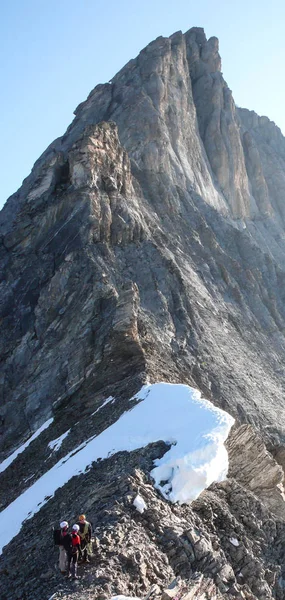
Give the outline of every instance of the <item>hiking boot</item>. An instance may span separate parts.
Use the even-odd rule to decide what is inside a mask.
[[[79,576],[75,575],[72,577],[72,580],[78,580],[79,578]]]
[[[90,563],[90,559],[88,557],[83,561],[86,563]]]

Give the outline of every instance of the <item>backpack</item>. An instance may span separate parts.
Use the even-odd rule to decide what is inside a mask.
[[[72,551],[72,538],[71,534],[67,532],[65,535],[61,535],[61,545],[63,546],[67,553],[71,553]]]
[[[62,541],[61,530],[59,529],[54,529],[53,532],[53,536],[54,544],[60,546],[58,545],[62,545]]]

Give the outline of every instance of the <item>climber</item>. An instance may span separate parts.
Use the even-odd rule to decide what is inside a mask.
[[[77,572],[78,555],[81,554],[80,543],[80,538],[78,534],[79,530],[79,525],[74,524],[72,528],[72,532],[70,537],[71,541],[67,551],[68,561],[68,577],[71,575],[73,579],[78,579]]]
[[[59,568],[62,574],[65,574],[67,570],[67,561],[68,563],[66,548],[66,541],[70,535],[68,532],[68,522],[63,520],[60,524],[60,530],[54,530],[54,538],[55,544],[59,545]]]
[[[91,524],[86,520],[86,516],[82,514],[79,517],[79,535],[81,539],[81,549],[83,558],[83,562],[90,562],[89,558],[92,553],[91,541],[92,531]]]

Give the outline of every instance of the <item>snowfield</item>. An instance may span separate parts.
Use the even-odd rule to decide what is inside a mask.
[[[151,474],[154,480],[154,484],[166,498],[173,502],[189,503],[214,481],[221,481],[227,476],[228,458],[224,443],[234,422],[233,418],[227,413],[215,407],[208,401],[201,398],[200,392],[186,385],[159,383],[144,386],[134,398],[140,401],[133,408],[126,412],[112,425],[97,436],[92,437],[73,450],[63,458],[6,508],[0,514],[1,546],[0,551],[20,531],[23,521],[33,516],[55,493],[57,489],[67,483],[71,478],[85,471],[99,458],[103,459],[120,451],[131,451],[144,447],[150,443],[161,440],[171,445],[162,458],[155,461]],[[59,520],[64,515],[55,515]]]
[[[48,428],[51,423],[53,422],[53,418],[51,418],[41,425],[41,426],[26,442],[17,449],[8,457],[1,463],[0,464],[0,472],[2,472],[15,460],[17,456],[23,452],[29,446],[31,442],[39,436],[42,432],[43,431]]]

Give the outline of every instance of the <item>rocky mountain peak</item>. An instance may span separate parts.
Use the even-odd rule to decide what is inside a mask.
[[[81,598],[84,593],[103,600],[120,593],[164,600],[216,597],[268,600],[284,598],[284,426],[285,236],[284,232],[285,140],[275,124],[249,110],[238,108],[222,75],[218,39],[207,39],[203,29],[195,27],[183,34],[179,31],[168,38],[158,37],[108,83],[96,86],[75,111],[75,117],[65,134],[46,149],[19,190],[6,203],[0,215],[0,346],[1,510],[5,523],[41,483],[50,481],[93,440],[110,431],[142,401],[141,390],[158,382],[184,384],[202,392],[205,398],[234,417],[235,424],[226,442],[230,478],[210,486],[191,504],[174,504],[158,490],[170,490],[171,470],[155,489],[151,471],[178,440],[157,438],[146,444],[131,443],[91,458],[40,500],[32,517],[28,509],[22,530],[4,547],[0,572],[5,578],[5,600],[21,598]],[[86,511],[96,526],[95,558],[76,591],[59,580],[49,536],[41,540],[43,555],[38,553],[39,533],[63,518],[74,519]],[[139,514],[133,502],[138,493],[148,508]],[[25,537],[25,564],[19,563],[18,544]]]
[[[204,75],[217,73],[221,71],[221,58],[219,52],[219,42],[218,38],[213,36],[207,40],[204,29],[195,27],[185,33],[186,50],[189,61],[191,77],[194,82]]]

